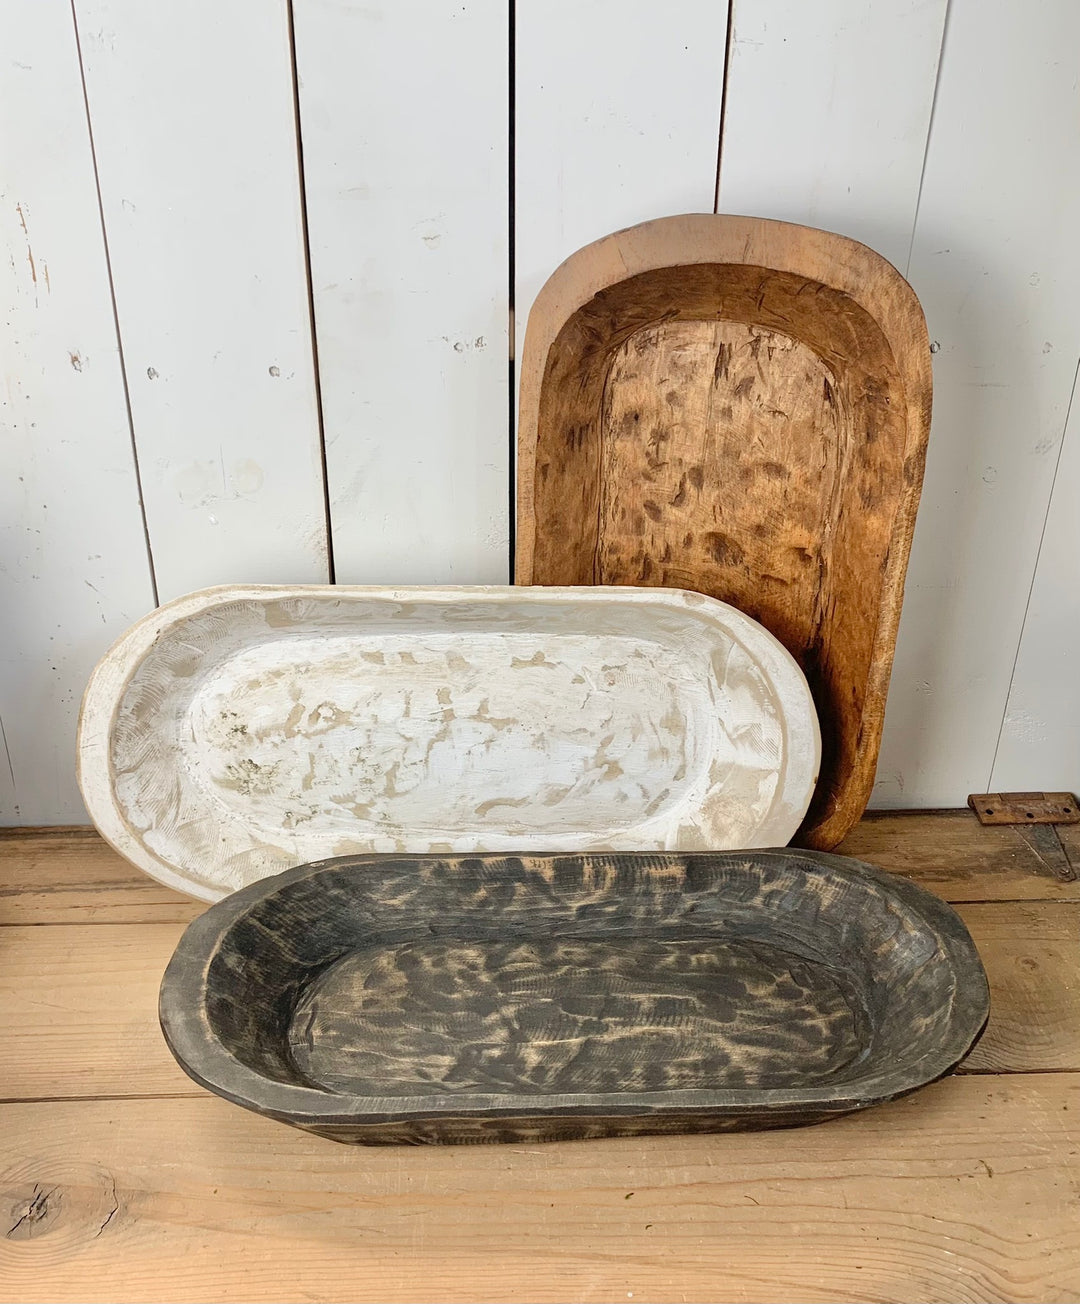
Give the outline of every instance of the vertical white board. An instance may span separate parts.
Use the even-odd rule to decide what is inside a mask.
[[[935,409],[923,495],[913,548],[878,777],[877,805],[960,805],[969,792],[987,791],[1080,349],[1076,289],[1080,278],[1080,120],[1074,52],[1080,48],[1080,4],[1021,5],[1012,0],[952,0],[909,275],[940,350],[935,359]]]
[[[1080,676],[1077,672],[1077,649],[1080,638],[1080,408],[1075,391],[1054,487],[994,767],[987,791],[1080,791]]]
[[[5,747],[0,750],[0,824],[82,823],[86,818],[74,781],[74,728],[82,691],[93,664],[124,627],[151,609],[154,601],[137,489],[72,17],[68,4],[12,0],[0,7],[0,146],[0,298],[5,309],[0,317],[0,612],[0,709]]]
[[[663,6],[644,0],[532,0],[518,5],[516,79],[515,315],[519,350],[531,304],[550,273],[577,248],[612,232],[652,217],[713,210],[727,27],[726,0],[679,0]]]
[[[327,582],[325,514],[302,225],[288,18],[285,0],[201,0],[161,5],[132,0],[75,0],[151,547],[162,600],[217,582]]]
[[[413,6],[383,0],[299,0],[294,13],[306,191],[336,577],[348,583],[506,582],[508,566],[508,358],[508,16],[504,0]]]
[[[904,271],[910,247],[934,95],[947,0],[892,0],[887,4],[868,4],[855,0],[733,0],[732,33],[719,182],[719,211],[783,219],[845,234],[868,244]]]

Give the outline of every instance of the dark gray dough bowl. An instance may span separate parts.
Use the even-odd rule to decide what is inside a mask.
[[[989,1002],[985,973],[967,930],[951,908],[912,884],[861,863],[833,855],[782,850],[711,854],[350,856],[303,866],[245,888],[213,906],[188,927],[167,969],[160,993],[161,1026],[173,1054],[193,1080],[248,1109],[339,1141],[357,1143],[535,1141],[629,1134],[771,1128],[817,1122],[901,1096],[950,1072],[975,1044],[986,1022]]]

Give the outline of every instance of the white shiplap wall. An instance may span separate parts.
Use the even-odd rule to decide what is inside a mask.
[[[508,570],[508,273],[509,25],[504,0],[406,5],[381,0],[296,0],[296,51],[336,578],[347,583],[506,582]]]
[[[1080,627],[1080,405],[1076,401],[1076,382],[1074,378],[1069,417],[1035,573],[990,784],[989,791],[1062,790],[1076,791],[1080,777],[1080,677],[1076,672],[1076,650]]]
[[[733,0],[733,21],[718,211],[768,216],[847,234],[871,246],[903,270],[911,245],[948,0],[894,0],[877,6],[846,0]]]
[[[74,729],[82,688],[95,661],[113,637],[154,606],[76,44],[69,6],[33,0],[12,0],[0,6],[0,203],[1,359],[4,383],[0,395],[0,714],[5,755],[0,756],[0,822],[18,825],[86,820],[74,781]]]
[[[285,0],[188,0],[183,4],[147,4],[142,0],[75,0],[87,90],[155,575],[162,601],[217,582],[327,582],[327,540],[299,190],[288,18]]]
[[[878,800],[887,805],[951,804],[997,785],[992,770],[1080,353],[1080,241],[1080,95],[1075,52],[1080,50],[1080,6],[1068,0],[1029,5],[1010,0],[951,0],[934,117],[908,274],[925,307],[931,334],[941,349],[935,356],[935,412],[879,771]],[[1080,786],[1080,750],[1072,743],[1072,763],[1042,776],[1053,789]],[[1080,717],[1055,710],[1050,717],[1064,754],[1080,731]],[[1062,479],[1057,493],[1076,504],[1080,482]],[[1039,785],[1013,768],[1014,791]]]
[[[713,209],[728,11],[726,0],[675,0],[661,11],[651,0],[531,0],[518,5],[516,39],[516,90],[515,317],[519,356],[530,304],[551,272],[576,249],[613,231],[654,217]]]
[[[934,429],[879,773],[878,805],[956,804],[980,787],[1080,787],[1080,702],[1068,654],[1080,628],[1076,580],[1080,437],[1076,406],[1063,444],[1080,347],[1075,230],[1080,219],[1080,110],[1072,51],[1080,47],[1080,9],[1070,0],[821,1],[677,0],[517,0],[513,70],[508,7],[494,0],[396,5],[387,0],[163,0],[12,0],[0,9],[0,116],[0,211],[5,254],[0,509],[0,712],[10,765],[0,755],[0,821],[9,824],[82,821],[71,756],[76,705],[89,668],[113,637],[154,603],[153,567],[162,599],[219,580],[326,580],[379,582],[500,582],[509,574],[510,422],[508,315],[513,294],[518,342],[534,295],[554,265],[587,241],[650,216],[713,208],[722,102],[719,208],[780,217],[854,234],[909,271],[938,342]],[[515,125],[516,208],[510,213],[511,125]]]

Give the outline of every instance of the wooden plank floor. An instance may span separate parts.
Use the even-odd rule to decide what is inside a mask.
[[[86,830],[0,835],[0,1298],[5,1301],[782,1301],[1078,1301],[1080,1289],[1080,883],[1063,881],[1009,828],[982,828],[966,811],[868,815],[841,849],[923,883],[957,905],[984,956],[994,1005],[987,1034],[960,1074],[898,1103],[815,1128],[775,1133],[476,1148],[348,1148],[274,1124],[203,1093],[176,1068],[156,1029],[156,984],[185,923],[202,908],[144,879]],[[1060,830],[1076,865],[1080,844]]]

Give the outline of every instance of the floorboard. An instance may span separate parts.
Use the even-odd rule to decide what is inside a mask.
[[[1080,1300],[1080,886],[1054,876],[1012,828],[983,829],[967,811],[869,814],[841,849],[911,878],[956,903],[984,958],[992,990],[992,1021],[961,1073],[899,1102],[818,1127],[786,1132],[527,1146],[360,1149],[336,1145],[246,1112],[202,1091],[176,1068],[156,1028],[156,995],[161,972],[187,921],[205,908],[141,877],[89,830],[0,832],[0,1137],[0,1302],[69,1301],[500,1301],[712,1301],[1007,1302],[1045,1304]],[[1080,838],[1062,827],[1062,846],[1080,865]]]

